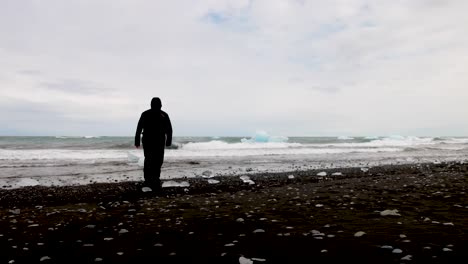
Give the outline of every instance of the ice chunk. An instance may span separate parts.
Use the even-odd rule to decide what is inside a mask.
[[[381,212],[380,213],[381,216],[401,216],[398,212],[398,210],[396,209],[392,210],[385,210]]]
[[[403,251],[400,249],[396,248],[391,252],[397,254],[401,254]]]
[[[294,175],[289,175],[288,178],[290,179],[294,179],[295,178]]]
[[[360,237],[366,234],[366,233],[362,231],[359,231],[355,233],[354,236],[356,237]]]
[[[216,184],[220,182],[220,181],[212,179],[209,179],[208,182],[210,184]]]
[[[412,255],[408,255],[400,259],[402,260],[406,260],[410,261],[412,257]]]
[[[252,260],[241,256],[239,259],[239,264],[253,264],[253,261]]]
[[[240,176],[240,178],[244,183],[248,183],[252,185],[253,184],[255,184],[255,182],[251,180],[249,176]]]
[[[188,182],[184,181],[180,182],[172,181],[164,181],[162,185],[163,188],[170,187],[188,187],[191,185]]]
[[[332,176],[340,176],[344,175],[340,172],[336,172],[332,173]]]
[[[144,192],[150,192],[153,190],[151,188],[147,187],[143,187],[142,190]]]
[[[266,259],[258,258],[252,258],[253,261],[264,262],[266,261]]]
[[[324,172],[321,172],[317,173],[317,176],[322,176],[320,177],[327,176],[327,173],[323,171]]]

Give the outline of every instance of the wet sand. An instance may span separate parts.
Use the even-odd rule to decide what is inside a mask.
[[[0,263],[251,263],[318,263],[468,263],[468,165],[456,163],[372,167],[368,169],[354,168],[248,175],[255,184],[245,183],[237,177],[212,177],[220,183],[210,184],[203,178],[182,179],[191,183],[189,188],[164,188],[161,193],[142,192],[142,182],[132,182],[61,187],[30,187],[12,190],[0,190]],[[328,176],[316,176],[324,170]],[[331,175],[339,171],[342,175]]]

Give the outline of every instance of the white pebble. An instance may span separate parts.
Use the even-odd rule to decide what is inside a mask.
[[[385,245],[380,248],[384,249],[393,249],[393,247],[389,245]]]
[[[451,222],[446,222],[448,223],[443,223],[443,225],[449,226],[453,226],[455,225]]]
[[[266,259],[258,258],[252,258],[253,261],[264,262],[266,261]]]
[[[294,175],[289,175],[288,178],[290,179],[294,179],[295,178]]]
[[[322,252],[320,253],[325,253],[329,252],[325,249],[320,251]]]
[[[314,206],[319,207],[323,207],[323,204],[317,204]]]
[[[231,243],[227,244],[225,244],[225,247],[231,247],[236,245],[232,243]]]
[[[113,238],[104,238],[104,241],[109,241],[113,240]]]
[[[393,250],[392,253],[399,254],[403,252],[401,249],[396,248],[396,249]]]
[[[321,172],[317,173],[317,176],[322,176],[320,177],[327,176],[327,173],[323,171],[324,172]]]
[[[453,250],[448,248],[447,248],[443,248],[444,253],[445,252],[449,252]]]
[[[95,258],[95,262],[99,262],[104,260],[101,258]]]
[[[400,259],[402,260],[406,260],[410,261],[412,257],[412,255],[408,255]]]
[[[235,221],[240,222],[244,222],[244,219],[243,218],[239,218]]]
[[[254,233],[263,233],[266,231],[262,229],[257,229],[252,232]]]
[[[129,231],[125,229],[121,229],[119,232],[119,234],[122,234],[130,232]]]

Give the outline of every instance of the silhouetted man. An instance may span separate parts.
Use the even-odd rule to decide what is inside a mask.
[[[154,188],[159,189],[160,187],[160,173],[164,158],[164,152],[165,146],[170,146],[172,141],[172,126],[168,114],[161,110],[162,104],[160,98],[154,97],[151,102],[151,109],[144,111],[139,120],[135,137],[135,147],[139,148],[140,144],[140,136],[143,130],[143,136],[142,140],[145,159],[144,164],[144,178],[146,184]]]

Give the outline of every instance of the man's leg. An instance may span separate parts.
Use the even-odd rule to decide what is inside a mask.
[[[154,183],[156,188],[160,188],[161,187],[160,182],[160,178],[161,168],[163,163],[164,157],[164,146],[158,146],[156,151],[156,154],[154,158],[152,166],[153,166],[154,178]]]
[[[146,146],[144,143],[143,147],[145,159],[144,162],[144,168],[143,170],[144,174],[145,184],[151,186],[154,184],[155,165],[155,161],[154,152],[153,148],[147,142]]]

